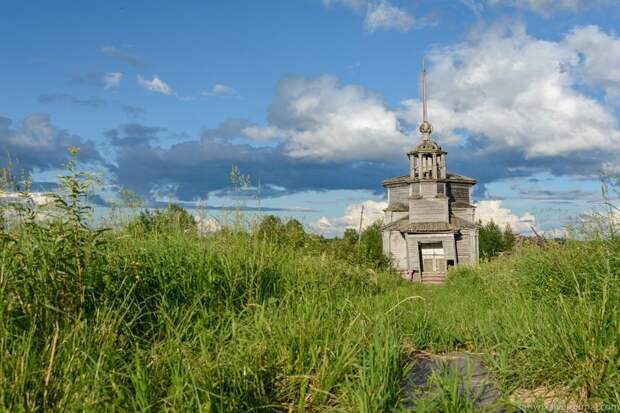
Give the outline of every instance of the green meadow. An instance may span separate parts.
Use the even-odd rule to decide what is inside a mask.
[[[318,411],[371,412],[398,411],[402,380],[409,371],[407,360],[416,350],[437,353],[460,351],[481,353],[505,396],[505,407],[515,410],[520,404],[515,395],[548,391],[563,400],[576,400],[579,405],[602,409],[620,406],[620,238],[611,233],[605,236],[578,234],[575,240],[517,247],[511,255],[484,262],[479,267],[454,269],[443,286],[428,286],[403,282],[362,244],[328,240],[306,233],[293,224],[276,223],[276,231],[265,225],[231,225],[213,234],[199,234],[182,210],[173,209],[121,222],[102,230],[87,226],[87,180],[76,172],[62,180],[66,193],[54,199],[54,210],[42,220],[32,202],[4,207],[5,220],[0,237],[0,409],[7,411]],[[445,378],[437,377],[439,391],[432,391],[418,409],[429,411],[476,411]],[[529,400],[530,410],[542,409],[542,401]],[[19,217],[11,226],[7,216]]]

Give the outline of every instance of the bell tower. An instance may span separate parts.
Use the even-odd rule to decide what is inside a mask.
[[[421,141],[413,150],[408,153],[410,168],[410,222],[440,222],[449,223],[448,197],[446,195],[446,186],[445,182],[447,177],[446,157],[447,153],[432,139],[433,127],[428,120],[427,97],[427,77],[426,68],[423,69],[422,80],[423,120],[419,128],[421,136]]]

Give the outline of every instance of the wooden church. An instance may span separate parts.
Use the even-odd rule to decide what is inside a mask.
[[[447,154],[432,138],[433,126],[428,122],[426,73],[424,69],[422,77],[423,111],[423,121],[419,128],[421,140],[417,146],[407,154],[409,161],[409,174],[385,180],[383,184],[388,190],[388,206],[385,210],[384,226],[382,232],[384,253],[391,258],[394,267],[408,280],[430,283],[442,283],[449,267],[461,264],[476,264],[479,259],[479,244],[478,229],[475,223],[475,208],[472,204],[471,191],[477,180],[447,172]]]

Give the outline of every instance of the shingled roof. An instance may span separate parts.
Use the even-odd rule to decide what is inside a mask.
[[[446,179],[438,179],[437,182],[457,182],[468,183],[473,185],[477,182],[475,179],[465,176],[452,173],[448,173]],[[407,184],[413,182],[411,181],[419,182],[419,179],[412,179],[409,175],[406,175],[387,179],[383,181],[383,186],[393,186],[401,184]]]
[[[391,223],[384,226],[382,230],[389,231],[396,231],[408,233],[423,233],[446,232],[457,232],[463,229],[476,229],[475,225],[467,221],[452,215],[451,214],[449,223],[441,222],[415,223],[410,223],[408,217],[406,217]]]

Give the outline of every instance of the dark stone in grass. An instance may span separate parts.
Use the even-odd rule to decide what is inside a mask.
[[[412,355],[409,361],[411,367],[408,375],[402,384],[401,410],[416,410],[416,406],[423,400],[431,398],[443,397],[441,385],[437,382],[443,380],[456,380],[458,391],[458,397],[465,398],[476,408],[483,411],[496,412],[504,412],[509,411],[500,403],[501,393],[489,370],[484,365],[480,357],[474,354],[461,352],[444,354],[440,355],[420,352]],[[436,378],[432,379],[435,373]]]

